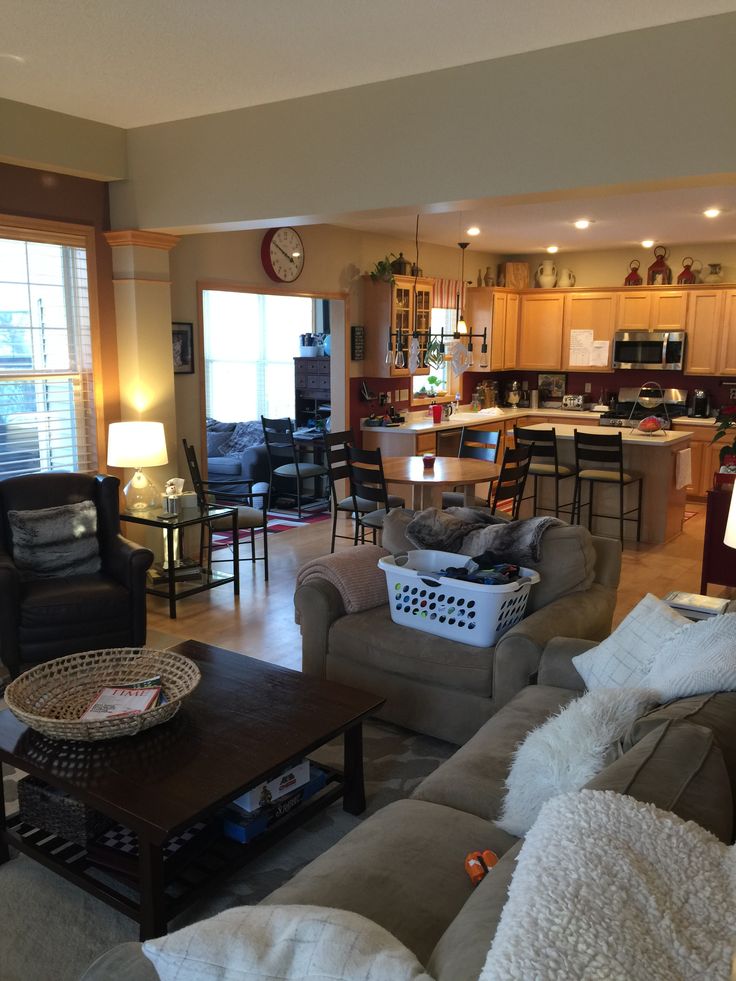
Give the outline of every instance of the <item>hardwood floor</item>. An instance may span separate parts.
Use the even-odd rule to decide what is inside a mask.
[[[293,615],[294,583],[298,569],[306,561],[329,551],[331,522],[324,522],[274,535],[269,538],[270,582],[264,584],[262,563],[241,562],[241,596],[234,599],[231,587],[225,586],[194,596],[179,603],[176,620],[170,620],[166,601],[149,596],[149,642],[153,647],[189,638],[213,644],[296,669],[301,667],[301,637]],[[615,626],[648,591],[660,597],[674,589],[699,592],[704,516],[704,505],[688,503],[688,510],[696,513],[685,523],[683,533],[671,543],[661,546],[647,545],[629,546],[624,550],[621,581],[614,621]],[[349,523],[340,517],[337,531],[349,534]],[[338,538],[337,549],[352,548],[350,542]],[[711,588],[713,595],[731,595],[732,591]]]

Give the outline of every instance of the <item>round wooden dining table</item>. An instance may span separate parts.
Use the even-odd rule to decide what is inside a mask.
[[[463,492],[466,506],[475,506],[475,488],[477,484],[489,482],[500,474],[500,465],[478,460],[453,457],[436,457],[432,468],[425,468],[423,458],[419,456],[403,456],[383,458],[384,475],[387,484],[412,485],[412,506],[414,510],[422,510],[429,507],[442,508],[442,491],[457,489]]]

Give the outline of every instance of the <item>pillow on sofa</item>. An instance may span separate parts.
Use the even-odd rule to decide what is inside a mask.
[[[691,622],[651,594],[647,594],[608,637],[595,648],[573,658],[572,662],[589,690],[601,688],[636,687],[657,687],[645,681],[656,655],[664,641]]]
[[[97,528],[97,510],[93,501],[83,501],[78,503],[49,508],[24,511],[10,509],[7,513],[13,541],[13,560],[24,578],[51,578],[91,574],[100,571],[101,565]]]
[[[590,779],[618,756],[620,751],[619,741],[631,724],[657,701],[656,694],[646,689],[626,688],[590,692],[568,704],[557,714],[529,733],[515,752],[511,768],[505,782],[506,790],[500,818],[495,822],[501,829],[517,836],[523,836],[529,831],[546,801],[560,794],[581,789]]]
[[[382,927],[365,917],[349,911],[302,905],[237,907],[158,939],[144,942],[143,951],[154,965],[162,981],[229,981],[233,979],[273,981],[328,978],[332,981],[352,981],[371,978],[395,981],[431,981],[414,954]]]
[[[662,694],[662,702],[709,692],[736,690],[736,614],[722,614],[711,618],[690,623],[685,628],[678,630],[660,645],[643,685],[656,689]]]
[[[260,421],[238,422],[232,431],[228,440],[220,448],[221,454],[226,456],[238,454],[251,447],[263,444],[264,440],[263,428]]]
[[[233,431],[208,430],[206,435],[207,437],[207,457],[213,457],[222,456],[222,446],[230,440]]]
[[[210,417],[206,417],[206,428],[208,432],[226,432],[231,433],[237,424],[233,422],[222,422]]]

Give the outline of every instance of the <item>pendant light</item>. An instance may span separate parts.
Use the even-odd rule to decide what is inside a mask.
[[[455,336],[467,336],[469,332],[468,328],[464,315],[464,259],[465,251],[469,245],[469,242],[459,242],[458,245],[461,250],[461,267],[460,288],[457,294]]]

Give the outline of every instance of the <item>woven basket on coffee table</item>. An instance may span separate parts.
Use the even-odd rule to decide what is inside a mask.
[[[199,669],[191,659],[171,651],[161,651],[145,648],[117,648],[73,654],[40,664],[15,679],[5,690],[6,704],[16,717],[33,729],[53,739],[91,741],[130,735],[167,721],[178,711],[182,700],[195,689],[201,677]],[[168,701],[141,714],[86,722],[79,720],[102,688],[135,683],[159,675],[162,679],[162,687]]]

